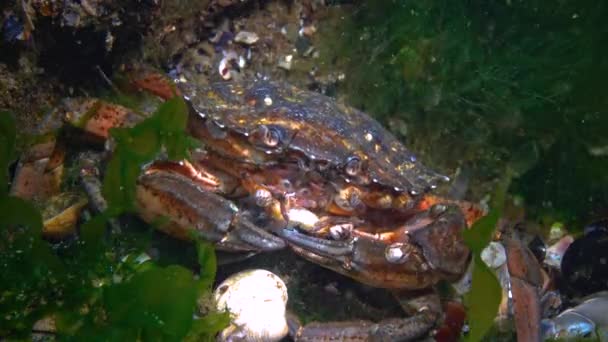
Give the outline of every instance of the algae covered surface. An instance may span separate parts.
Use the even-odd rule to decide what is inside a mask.
[[[608,212],[608,136],[604,133],[608,123],[608,99],[604,94],[608,81],[608,26],[605,21],[607,3],[565,0],[550,4],[538,1],[430,1],[365,1],[355,3],[339,21],[342,30],[334,31],[330,56],[347,76],[342,88],[346,95],[346,101],[374,115],[390,127],[431,164],[452,175],[456,167],[467,171],[473,196],[482,197],[508,167],[515,172],[510,192],[524,199],[525,207],[539,220],[561,220],[579,225]]]

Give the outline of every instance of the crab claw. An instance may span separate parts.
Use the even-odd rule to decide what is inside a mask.
[[[458,210],[447,209],[440,214],[429,212],[417,217],[412,224],[413,228],[408,230],[408,224],[396,234],[391,241],[381,239],[369,234],[365,235],[357,234],[356,230],[349,236],[342,240],[331,240],[311,236],[290,228],[277,230],[276,234],[288,242],[295,252],[314,262],[364,283],[376,287],[397,289],[402,288],[419,289],[431,286],[441,279],[450,278],[463,272],[467,265],[469,252],[462,240],[460,232],[465,226],[464,219]]]
[[[296,253],[320,265],[331,269],[371,286],[391,289],[394,294],[409,317],[386,319],[379,322],[361,321],[339,322],[313,322],[303,326],[294,318],[290,317],[290,335],[297,341],[320,341],[339,340],[362,341],[410,341],[426,335],[435,325],[440,316],[440,304],[436,294],[425,291],[441,279],[450,279],[464,272],[469,258],[469,252],[462,239],[461,232],[466,226],[465,219],[461,211],[454,207],[443,206],[433,208],[409,220],[405,225],[388,233],[371,234],[361,227],[356,227],[353,232],[341,240],[332,240],[311,236],[290,228],[277,230],[276,234],[283,238]],[[408,295],[411,290],[418,290],[414,298]]]
[[[152,223],[156,222],[161,230],[174,237],[185,239],[190,239],[193,233],[209,241],[214,242],[219,249],[231,251],[270,251],[284,248],[286,245],[284,241],[252,223],[246,214],[240,212],[234,203],[204,188],[190,179],[180,174],[164,171],[156,171],[142,175],[138,181],[136,196],[139,215],[146,221]]]

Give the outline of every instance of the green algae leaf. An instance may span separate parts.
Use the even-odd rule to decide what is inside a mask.
[[[123,212],[131,212],[135,210],[135,191],[136,181],[140,171],[140,165],[126,152],[120,148],[117,148],[107,167],[105,176],[102,187],[102,193],[108,204],[108,209],[111,213],[115,214]]]
[[[465,242],[474,254],[480,254],[482,250],[486,247],[491,240],[497,223],[501,213],[497,210],[492,209],[488,214],[477,221],[470,229],[463,231],[463,237]]]
[[[215,335],[230,324],[230,316],[229,312],[214,312],[216,313],[211,313],[198,319],[194,320],[192,328],[189,333],[185,338],[184,341],[190,342],[199,341],[215,341]]]
[[[28,201],[15,197],[1,197],[0,200],[0,220],[0,224],[4,228],[15,225],[22,225],[29,228],[29,233],[33,237],[37,237],[41,236],[43,224],[42,223],[42,217],[39,211]]]
[[[172,132],[184,132],[187,122],[187,115],[188,111],[187,106],[181,97],[173,97],[160,105],[155,114],[157,117],[161,126],[165,131]]]
[[[11,113],[4,111],[0,111],[0,194],[6,194],[8,190],[6,186],[9,180],[8,171],[8,167],[15,157],[16,127],[15,120]]]
[[[168,155],[170,159],[178,160],[186,158],[188,150],[191,146],[191,141],[185,134],[187,124],[188,114],[187,105],[181,97],[174,97],[161,105],[157,111],[156,115],[158,119],[158,125],[162,128],[163,142],[167,150]]]
[[[131,128],[115,128],[111,129],[111,133],[117,144],[123,150],[128,152],[132,157],[134,162],[141,163],[154,158],[160,149],[161,148],[160,131],[152,117],[143,121],[137,125]]]
[[[169,108],[162,116],[156,114],[132,128],[111,130],[118,145],[106,171],[102,192],[109,205],[108,210],[85,223],[80,229],[80,238],[76,241],[54,246],[42,239],[42,219],[40,213],[29,203],[21,199],[5,196],[3,188],[0,193],[0,284],[5,284],[0,297],[0,317],[9,319],[0,326],[0,336],[11,338],[28,338],[34,322],[51,314],[57,321],[57,337],[61,340],[100,340],[181,341],[187,336],[198,336],[197,340],[212,340],[215,333],[226,325],[228,314],[213,314],[193,321],[199,291],[210,291],[216,272],[216,259],[211,245],[200,245],[201,279],[196,279],[190,270],[178,265],[160,267],[150,261],[134,265],[120,257],[125,251],[141,250],[129,238],[107,236],[106,227],[109,219],[122,213],[134,210],[136,182],[143,164],[155,158],[165,146],[170,155],[186,156],[191,142],[184,135],[186,119],[185,105],[178,104],[180,114],[169,123],[165,122],[173,109]],[[13,119],[2,111],[0,118],[0,177],[8,182],[7,168],[14,158],[15,132]]]
[[[162,336],[164,340],[181,340],[188,332],[192,325],[197,296],[197,284],[191,272],[181,266],[173,265],[164,268],[149,264],[143,272],[136,273],[133,277],[125,282],[109,286],[104,292],[104,303],[107,310],[108,320],[111,326],[127,329],[134,329],[144,336]]]
[[[62,279],[65,272],[62,264],[46,241],[42,241],[42,218],[40,214],[32,204],[20,198],[5,196],[0,196],[0,282],[2,290],[0,292],[0,316],[2,320],[0,327],[0,336],[28,337],[33,323],[43,317],[55,304],[54,297],[57,287],[55,283]],[[41,305],[41,301],[46,301],[46,305]]]
[[[83,262],[91,263],[102,255],[105,247],[105,237],[107,225],[109,218],[108,212],[102,213],[95,216],[83,224],[80,228],[80,239],[82,242],[82,248],[83,252],[82,255]]]
[[[197,241],[197,248],[198,260],[200,267],[200,273],[199,288],[201,292],[206,291],[210,291],[212,287],[214,281],[216,277],[217,261],[215,251],[213,247],[210,243],[202,241]]]
[[[186,158],[190,148],[194,146],[191,139],[185,135],[187,120],[187,107],[182,98],[174,98],[160,105],[156,112],[150,117],[131,128],[111,128],[111,133],[116,141],[117,146],[112,158],[108,164],[102,190],[104,197],[108,202],[109,210],[115,215],[122,212],[135,212],[135,193],[136,181],[142,165],[154,159],[161,152],[163,145],[166,149],[169,159],[178,160]]]
[[[479,254],[475,254],[471,289],[464,299],[467,306],[467,314],[470,330],[466,340],[469,341],[481,341],[485,334],[489,331],[493,324],[496,316],[501,299],[502,291],[500,284],[495,276],[482,260]]]
[[[474,254],[480,254],[483,249],[491,242],[494,231],[499,219],[502,214],[502,210],[506,197],[507,191],[511,181],[513,172],[509,169],[507,169],[498,183],[492,197],[491,208],[489,213],[474,223],[470,229],[463,231],[463,238],[468,247],[472,250]]]
[[[493,196],[492,208],[488,214],[477,221],[473,225],[470,229],[463,231],[463,239],[472,252],[474,261],[471,288],[465,299],[470,330],[467,341],[480,341],[493,325],[501,299],[502,293],[501,287],[496,277],[482,260],[481,255],[482,250],[492,241],[494,231],[500,217],[501,217],[507,190],[510,183],[512,172],[507,170],[498,185]]]
[[[176,160],[187,159],[189,149],[194,148],[200,146],[199,142],[183,133],[178,133],[170,132],[167,136],[166,144],[166,148],[169,158]]]

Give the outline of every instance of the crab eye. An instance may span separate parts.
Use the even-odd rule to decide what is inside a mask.
[[[346,174],[352,177],[358,175],[361,171],[362,167],[362,163],[359,157],[353,156],[348,159],[344,167],[344,170]]]
[[[281,131],[278,127],[264,125],[260,125],[250,134],[250,138],[252,143],[261,147],[270,148],[276,148],[281,144],[283,135]]]
[[[276,147],[280,142],[280,135],[279,131],[275,128],[271,127],[267,127],[266,131],[264,132],[263,139],[264,144],[269,147]]]

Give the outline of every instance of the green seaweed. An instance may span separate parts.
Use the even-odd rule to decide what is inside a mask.
[[[185,105],[181,99],[173,99],[164,104],[148,119],[131,129],[115,129],[112,133],[116,138],[118,155],[113,158],[108,167],[104,181],[104,190],[111,205],[109,210],[94,217],[81,226],[78,239],[52,244],[42,239],[42,219],[40,213],[31,203],[8,195],[7,191],[0,192],[0,297],[0,339],[25,339],[30,336],[34,323],[44,318],[52,318],[56,324],[56,330],[40,331],[55,335],[60,340],[90,340],[97,341],[116,340],[177,341],[182,340],[211,341],[216,333],[228,324],[229,316],[227,312],[202,312],[199,317],[198,298],[209,298],[216,271],[215,252],[210,244],[196,241],[200,268],[197,277],[189,268],[174,264],[161,266],[142,252],[149,246],[149,234],[127,226],[120,235],[107,234],[107,223],[109,219],[132,210],[136,177],[142,164],[152,159],[165,148],[170,158],[183,158],[192,144],[185,136]],[[0,116],[0,161],[1,175],[8,180],[8,168],[14,157],[15,124],[10,114],[2,112]]]
[[[510,190],[522,196],[528,212],[537,217],[549,216],[553,219],[579,225],[608,208],[608,176],[606,172],[608,137],[603,132],[608,125],[608,98],[602,94],[608,85],[608,43],[608,27],[604,17],[608,4],[591,1],[564,0],[551,5],[538,1],[457,1],[439,0],[407,1],[363,1],[351,6],[333,35],[324,54],[326,61],[333,61],[346,76],[341,86],[346,93],[348,102],[369,112],[391,127],[428,163],[447,172],[463,165],[470,166],[474,196],[481,199],[507,166],[517,171]]]
[[[487,215],[479,220],[471,228],[463,233],[466,244],[469,246],[473,255],[473,270],[471,288],[465,297],[465,302],[467,310],[467,314],[470,330],[467,336],[467,341],[480,341],[493,325],[501,299],[502,292],[501,287],[495,275],[481,259],[481,252],[490,241],[500,215],[500,211],[495,209]]]
[[[155,114],[131,128],[111,128],[111,134],[117,145],[108,166],[102,189],[104,197],[108,202],[109,210],[112,214],[124,212],[135,212],[135,181],[139,174],[142,165],[154,159],[164,147],[169,159],[178,160],[186,158],[188,149],[196,145],[195,141],[185,134],[187,118],[187,107],[183,100],[175,97],[160,105]]]
[[[15,157],[15,147],[16,139],[15,118],[9,113],[4,111],[0,111],[0,185],[0,195],[5,195],[8,190],[7,184],[9,179],[8,172],[8,167]]]
[[[511,171],[507,170],[493,196],[491,209],[489,213],[475,222],[471,228],[463,232],[463,239],[470,249],[473,256],[473,268],[471,288],[464,298],[467,310],[467,314],[470,330],[466,337],[467,341],[481,341],[494,325],[494,320],[497,314],[502,295],[502,290],[499,282],[492,270],[484,263],[481,257],[482,251],[492,240],[499,219],[502,215],[502,211],[508,186],[511,180]]]
[[[96,302],[90,303],[85,316],[81,313],[63,312],[59,317],[59,328],[68,334],[68,339],[81,340],[85,339],[102,340],[131,340],[135,339],[150,340],[179,341],[188,336],[196,336],[201,339],[207,339],[226,326],[228,317],[227,313],[216,313],[197,319],[192,318],[196,311],[197,298],[206,294],[210,289],[201,285],[207,282],[194,278],[191,271],[179,265],[159,266],[149,261],[137,264],[137,258],[133,258],[123,265],[123,270],[118,274],[126,278],[103,287],[96,298]],[[207,256],[213,253],[211,245],[201,245],[201,256]]]

